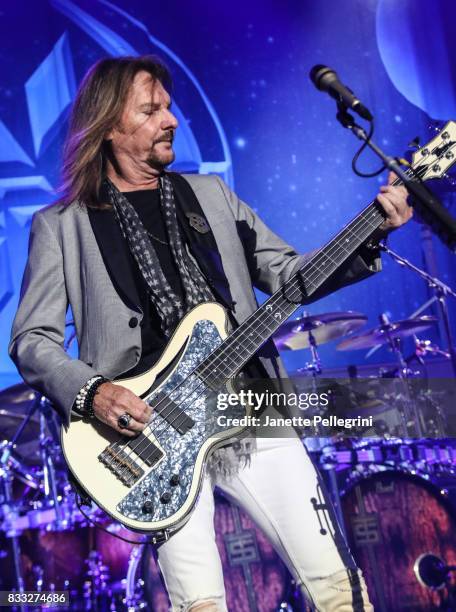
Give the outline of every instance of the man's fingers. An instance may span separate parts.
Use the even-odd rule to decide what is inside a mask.
[[[123,435],[132,436],[136,435],[142,432],[146,426],[146,424],[139,422],[135,418],[131,417],[129,421],[128,427],[124,428],[120,427],[118,421],[119,417],[126,413],[125,411],[119,412],[116,410],[115,412],[111,412],[108,424],[112,427],[117,431]]]
[[[111,424],[112,427],[121,434],[125,436],[133,438],[133,437],[137,436],[138,432],[129,429],[125,429],[119,428],[117,424]]]
[[[129,406],[126,410],[134,419],[142,424],[146,424],[149,423],[152,413],[152,408],[147,404],[140,400],[129,405]]]
[[[394,186],[390,184],[380,187],[380,193],[377,197],[377,200],[382,207],[387,217],[382,227],[386,230],[398,228],[405,223],[410,220],[413,214],[413,210],[408,204],[407,199],[408,193],[404,186]],[[392,177],[390,173],[389,179]]]
[[[152,413],[152,408],[132,392],[124,387],[120,387],[120,391],[116,399],[115,407],[122,410],[121,414],[126,413],[130,414],[135,420],[143,424],[147,424],[150,420]]]
[[[402,218],[398,214],[396,208],[385,195],[381,194],[377,196],[377,200],[381,205],[387,216],[389,222],[393,225],[400,224]]]
[[[382,185],[380,188],[380,193],[386,194],[396,201],[403,205],[407,204],[408,207],[407,199],[408,193],[406,187],[393,187],[390,185]]]
[[[123,435],[130,436],[136,435],[143,430],[150,421],[152,413],[152,408],[131,391],[125,387],[111,383],[105,383],[100,386],[101,392],[95,396],[94,405],[95,414],[101,420]],[[122,414],[127,414],[131,416],[128,428],[120,428],[118,424],[118,419]]]
[[[391,185],[396,181],[398,177],[397,176],[394,172],[390,171],[388,175],[388,185]]]

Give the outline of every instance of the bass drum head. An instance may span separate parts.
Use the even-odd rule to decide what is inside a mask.
[[[377,612],[428,612],[441,609],[439,600],[444,593],[432,591],[419,583],[414,572],[415,561],[423,554],[430,552],[444,559],[447,564],[456,565],[456,514],[452,506],[434,485],[420,477],[401,472],[390,470],[368,476],[350,487],[341,499],[349,546],[358,565],[363,571],[371,601]]]

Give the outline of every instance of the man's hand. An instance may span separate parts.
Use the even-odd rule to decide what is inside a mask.
[[[93,403],[94,413],[99,420],[113,428],[124,435],[131,437],[142,431],[150,420],[152,413],[152,408],[127,388],[107,381],[99,386],[95,395]],[[118,418],[126,413],[132,416],[128,428],[123,429],[118,426]]]
[[[392,183],[397,178],[395,174],[390,172],[388,179],[388,185],[380,187],[380,192],[376,199],[383,209],[387,217],[379,229],[385,234],[399,227],[409,221],[413,214],[413,209],[408,205],[407,200],[408,192],[404,186],[393,186]]]

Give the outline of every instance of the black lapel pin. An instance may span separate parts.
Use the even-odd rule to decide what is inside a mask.
[[[189,224],[193,229],[202,234],[207,234],[210,230],[209,225],[204,217],[196,213],[192,212],[187,212],[186,215],[189,221]]]

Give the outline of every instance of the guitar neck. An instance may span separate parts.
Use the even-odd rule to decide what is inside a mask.
[[[328,280],[383,223],[385,217],[376,201],[372,202],[324,246],[306,260],[301,268],[245,321],[229,335],[227,339],[201,363],[196,370],[197,375],[205,378],[208,384],[216,388],[221,381],[234,377],[259,349],[292,314]],[[395,179],[394,185],[402,184],[401,180]]]
[[[197,369],[197,374],[204,377],[208,383],[217,386],[218,381],[234,377],[265,342],[269,339],[285,320],[289,318],[306,299],[311,297],[323,284],[378,228],[384,222],[384,217],[375,203],[371,203],[354,219],[323,247],[306,260],[298,272],[297,272],[240,326],[233,331],[229,336]]]

